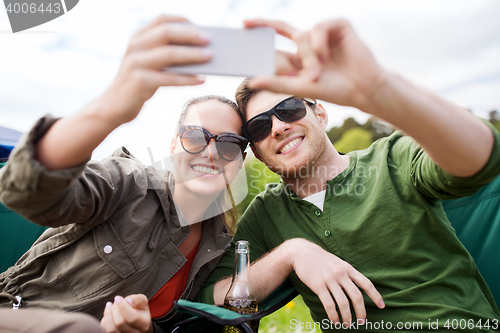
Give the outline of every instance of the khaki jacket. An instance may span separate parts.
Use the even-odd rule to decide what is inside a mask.
[[[107,301],[112,301],[115,295],[142,293],[151,299],[170,278],[188,261],[177,248],[189,234],[189,227],[177,213],[165,180],[155,170],[140,163],[123,147],[101,162],[91,161],[73,168],[59,171],[47,171],[34,157],[35,142],[47,131],[57,119],[47,116],[38,121],[32,130],[22,138],[6,165],[0,171],[0,200],[8,207],[36,224],[50,227],[19,260],[16,264],[0,275],[0,292],[22,297],[21,306],[26,308],[39,307],[69,311],[86,312],[100,319]],[[221,216],[204,220],[203,235],[181,299],[193,300],[207,277],[216,266],[232,238],[228,233]],[[162,322],[177,318],[176,310],[172,310],[157,321]],[[0,307],[13,307],[9,299],[0,297]]]

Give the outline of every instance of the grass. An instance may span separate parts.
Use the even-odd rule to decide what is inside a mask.
[[[313,322],[310,313],[301,296],[297,296],[294,300],[290,302],[279,310],[268,316],[261,319],[259,327],[259,333],[269,333],[292,332],[296,333],[315,332],[320,332],[319,328],[310,330],[297,328],[296,323],[302,322],[305,325]]]

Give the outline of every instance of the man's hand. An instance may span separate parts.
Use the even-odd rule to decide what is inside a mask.
[[[362,320],[366,319],[366,311],[362,293],[360,289],[364,290],[373,301],[377,307],[381,308],[385,307],[382,297],[369,279],[355,269],[349,264],[336,256],[326,251],[319,246],[304,239],[293,239],[283,243],[290,253],[290,263],[293,269],[304,284],[306,284],[320,299],[330,320],[334,322],[340,321],[336,308],[337,304],[343,321],[349,323],[352,319],[349,303],[350,299],[358,320]]]
[[[116,295],[114,303],[108,302],[104,311],[104,315],[101,321],[101,327],[108,333],[116,333],[120,332],[127,333],[149,333],[153,332],[153,328],[149,309],[148,300],[145,295],[140,294],[136,295],[131,295],[124,298]]]
[[[346,20],[329,20],[318,24],[311,30],[302,32],[281,21],[273,21],[259,19],[245,21],[245,26],[249,28],[263,26],[272,27],[281,35],[290,39],[297,44],[297,52],[293,54],[282,52],[277,52],[277,75],[257,77],[251,80],[250,87],[256,89],[264,89],[276,92],[315,98],[341,105],[352,106],[362,109],[369,94],[385,80],[385,73],[366,46],[355,33],[351,25]]]

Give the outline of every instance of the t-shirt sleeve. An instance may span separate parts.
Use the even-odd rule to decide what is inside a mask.
[[[419,145],[415,140],[408,136],[400,136],[395,140],[393,145],[389,154],[389,158],[394,161],[405,177],[420,193],[429,198],[439,200],[449,200],[472,195],[482,187],[488,184],[500,174],[500,136],[496,129],[488,122],[483,120],[493,132],[494,136],[494,145],[489,159],[487,163],[479,172],[472,176],[468,177],[460,177],[454,176],[441,169]]]
[[[230,247],[226,251],[221,261],[205,282],[200,293],[197,295],[197,301],[210,304],[214,304],[213,292],[215,284],[220,280],[229,276],[232,277],[235,257],[235,243],[240,240],[245,240],[249,242],[251,263],[255,261],[271,250],[266,247],[262,233],[262,229],[259,225],[259,214],[262,214],[262,209],[258,209],[262,202],[258,195],[251,203],[241,218],[237,225],[237,229]]]

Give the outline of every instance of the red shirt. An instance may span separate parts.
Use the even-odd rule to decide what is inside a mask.
[[[159,318],[167,314],[173,306],[173,302],[181,297],[184,291],[189,274],[191,268],[200,243],[199,242],[187,257],[187,261],[179,271],[157,292],[149,302],[150,313],[153,319]]]

